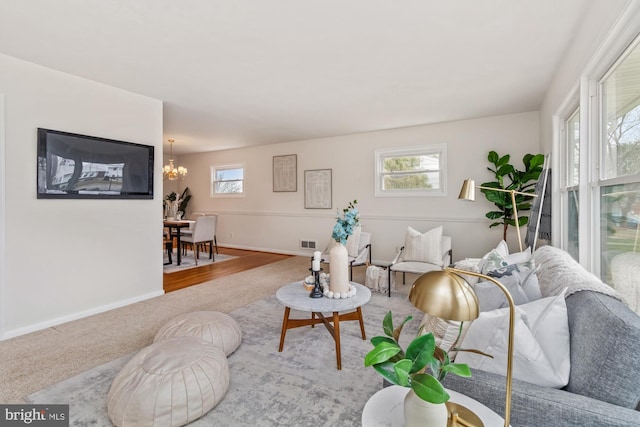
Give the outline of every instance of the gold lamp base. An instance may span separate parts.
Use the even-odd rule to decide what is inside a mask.
[[[483,423],[479,417],[469,409],[459,404],[448,401],[445,403],[449,414],[447,426],[450,427],[484,427]]]

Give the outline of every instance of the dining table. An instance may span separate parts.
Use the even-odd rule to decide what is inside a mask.
[[[170,238],[176,237],[177,245],[177,252],[176,261],[177,265],[181,265],[181,229],[186,228],[190,228],[195,221],[189,220],[163,220],[164,227],[169,228]],[[171,232],[175,229],[175,233]]]

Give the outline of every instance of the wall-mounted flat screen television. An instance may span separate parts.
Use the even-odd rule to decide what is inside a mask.
[[[153,199],[153,183],[154,147],[145,145],[53,130],[39,128],[37,145],[37,198],[112,199]]]

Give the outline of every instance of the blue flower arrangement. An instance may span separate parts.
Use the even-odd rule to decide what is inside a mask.
[[[333,229],[332,238],[343,245],[346,245],[348,236],[352,235],[355,227],[357,227],[359,223],[359,211],[355,206],[357,203],[357,199],[352,202],[350,202],[347,208],[343,209],[342,216],[338,210],[337,222]]]

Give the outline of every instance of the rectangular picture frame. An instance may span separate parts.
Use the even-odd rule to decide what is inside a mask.
[[[332,169],[316,169],[312,170],[304,170],[304,205],[305,209],[332,209]]]
[[[285,155],[273,156],[273,192],[297,192],[297,154],[292,154],[290,155]]]

